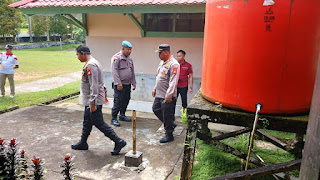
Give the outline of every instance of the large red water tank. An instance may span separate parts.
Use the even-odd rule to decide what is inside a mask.
[[[264,104],[261,113],[272,114],[286,114],[307,112],[310,108],[320,47],[320,0],[222,0],[207,0],[203,58],[203,65],[201,90],[205,98],[213,102],[220,102],[222,106],[254,112],[256,102]]]

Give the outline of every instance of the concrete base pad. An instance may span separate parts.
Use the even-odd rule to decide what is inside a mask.
[[[132,150],[131,149],[127,154],[126,152],[125,159],[125,165],[131,167],[131,166],[138,167],[142,162],[143,153],[138,151],[137,150],[135,154],[134,155]]]

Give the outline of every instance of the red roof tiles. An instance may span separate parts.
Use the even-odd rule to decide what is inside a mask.
[[[202,4],[206,3],[206,0],[21,0],[21,1],[11,4],[10,7],[21,8],[26,8],[47,7],[69,7],[86,6],[90,7],[91,6],[122,6],[143,5],[183,5],[198,4]]]

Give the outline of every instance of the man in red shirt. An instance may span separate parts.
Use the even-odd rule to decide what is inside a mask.
[[[180,65],[180,74],[177,87],[177,98],[179,97],[179,93],[181,95],[182,105],[184,109],[187,107],[187,101],[188,83],[189,78],[190,80],[189,93],[193,94],[191,93],[193,93],[192,87],[193,89],[193,76],[192,65],[186,61],[185,60],[186,51],[180,50],[177,52],[177,58]]]

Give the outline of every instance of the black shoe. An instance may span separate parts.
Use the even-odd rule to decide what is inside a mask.
[[[71,148],[75,150],[88,150],[88,144],[85,142],[83,142],[79,141],[78,143],[74,144],[71,145]]]
[[[130,119],[124,115],[120,115],[119,118],[120,121],[131,122],[131,119]]]
[[[178,126],[177,125],[175,122],[173,125],[174,129]]]
[[[112,155],[119,155],[119,153],[123,147],[125,147],[127,143],[125,142],[127,141],[121,140],[119,142],[115,143],[115,147],[114,148],[111,152]]]
[[[117,119],[112,119],[111,122],[111,124],[117,127],[121,126],[120,125],[120,124]]]
[[[165,137],[164,137],[160,139],[160,143],[165,143],[169,142],[174,141],[174,138],[172,133],[166,133]]]

